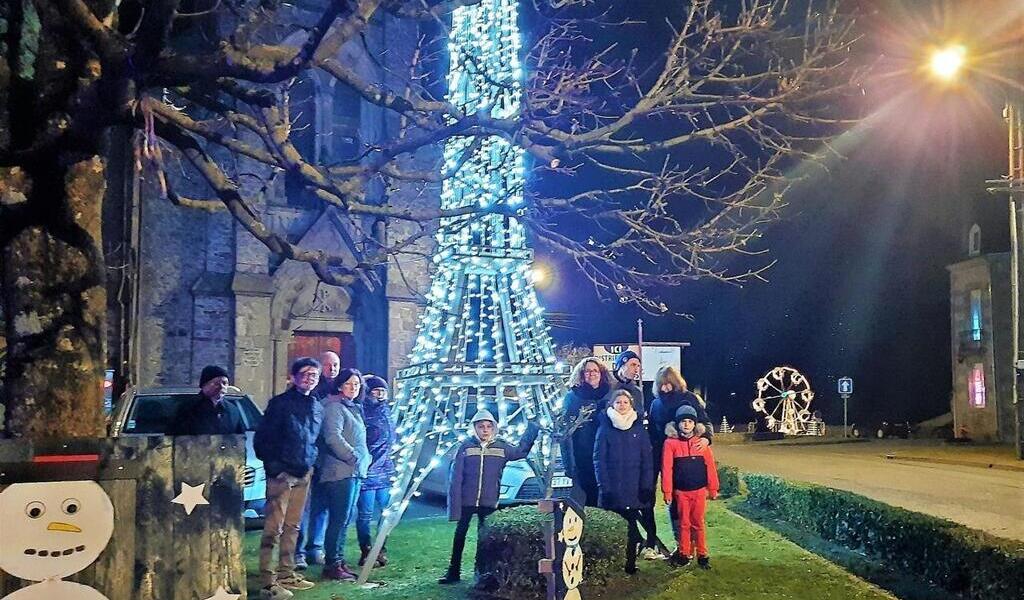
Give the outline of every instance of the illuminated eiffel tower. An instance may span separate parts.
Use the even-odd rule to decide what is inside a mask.
[[[563,369],[557,362],[531,279],[533,254],[520,221],[511,215],[523,202],[524,169],[523,151],[500,137],[491,137],[475,142],[468,137],[449,140],[444,150],[446,169],[462,163],[455,176],[443,181],[441,208],[450,209],[471,206],[499,210],[447,219],[439,227],[432,282],[409,367],[397,372],[394,412],[398,421],[397,476],[391,491],[392,504],[385,512],[385,523],[395,525],[422,481],[452,447],[466,438],[472,428],[470,420],[478,408],[489,408],[498,418],[502,436],[514,443],[525,430],[527,406],[542,427],[549,427],[561,402]],[[455,9],[449,39],[448,101],[469,113],[487,109],[496,118],[513,117],[519,110],[523,74],[519,59],[520,45],[517,0],[484,0],[478,4]],[[530,460],[544,470],[551,455],[551,440],[545,435],[538,440]]]

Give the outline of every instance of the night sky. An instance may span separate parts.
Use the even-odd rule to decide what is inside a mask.
[[[784,219],[767,230],[763,246],[778,263],[768,272],[768,283],[754,282],[741,287],[715,282],[700,282],[661,293],[674,309],[693,317],[653,317],[615,303],[601,303],[572,264],[562,264],[542,247],[537,259],[555,268],[555,283],[540,291],[541,302],[555,315],[553,333],[558,343],[616,343],[636,340],[636,318],[643,317],[647,341],[686,341],[692,345],[684,354],[684,374],[692,385],[705,389],[715,423],[725,414],[733,424],[751,420],[755,380],[775,365],[789,364],[808,376],[817,394],[813,408],[822,410],[828,423],[842,422],[842,402],[836,393],[836,379],[847,375],[855,379],[856,393],[850,404],[851,420],[922,420],[948,411],[951,390],[949,288],[947,265],[966,257],[966,235],[972,221],[982,223],[985,250],[1004,251],[1008,246],[1005,198],[986,194],[984,181],[1006,173],[1006,132],[1000,113],[1002,98],[977,79],[971,89],[938,90],[915,73],[895,75],[902,61],[918,60],[906,48],[948,33],[950,21],[991,39],[992,14],[973,16],[951,12],[949,3],[868,3],[864,55],[880,57],[888,73],[866,84],[860,110],[869,118],[836,142],[847,156],[827,173],[816,171],[790,195]]]

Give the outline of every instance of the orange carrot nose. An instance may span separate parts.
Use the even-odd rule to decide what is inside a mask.
[[[65,523],[61,522],[50,522],[47,528],[48,531],[59,531],[75,533],[81,533],[82,531],[80,528],[72,524]]]

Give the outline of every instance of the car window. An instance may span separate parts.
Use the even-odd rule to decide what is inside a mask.
[[[247,431],[255,431],[260,421],[262,415],[251,399],[247,396],[229,396],[225,398],[232,400],[242,413],[245,421]]]
[[[195,398],[195,394],[188,393],[178,394],[146,394],[136,396],[123,431],[128,434],[161,434],[166,433],[179,408],[183,403]],[[259,422],[260,412],[247,396],[239,396],[227,395],[224,399],[231,402],[243,412],[247,430],[254,431]]]
[[[182,403],[194,396],[191,394],[136,395],[124,428],[124,433],[141,434],[161,434],[166,432],[170,423]]]

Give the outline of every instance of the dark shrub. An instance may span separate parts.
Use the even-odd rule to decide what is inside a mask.
[[[729,498],[740,494],[740,471],[735,467],[719,464],[717,466],[719,481],[719,496],[722,498]]]
[[[795,483],[769,476],[749,474],[744,476],[748,492],[748,502],[821,537],[861,553],[893,570],[908,572],[931,582],[956,595],[974,600],[1002,600],[1019,597],[1024,587],[1024,543],[1002,539],[943,519],[898,508],[852,493],[809,484]]]
[[[545,597],[547,580],[537,572],[538,561],[545,557],[544,524],[551,522],[551,515],[540,513],[535,505],[498,510],[489,520],[478,542],[476,566],[481,586],[497,597],[521,599]],[[587,597],[586,590],[604,585],[611,579],[621,576],[625,555],[626,525],[624,520],[614,513],[587,507],[585,514],[586,521],[582,541],[584,560],[583,596]]]

